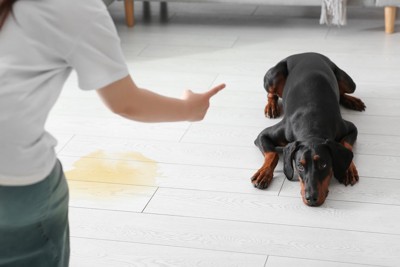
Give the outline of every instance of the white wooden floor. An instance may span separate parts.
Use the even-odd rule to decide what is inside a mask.
[[[147,20],[142,15],[141,4],[137,4],[137,26],[128,29],[123,22],[123,4],[117,1],[110,8],[121,36],[123,48],[133,77],[139,85],[167,95],[179,97],[184,88],[203,91],[220,82],[227,83],[227,89],[213,99],[208,115],[202,123],[143,124],[127,121],[112,114],[103,107],[95,92],[80,92],[72,75],[60,99],[51,115],[47,127],[59,139],[58,154],[63,163],[70,185],[70,216],[72,249],[71,267],[168,266],[242,266],[248,267],[307,266],[349,267],[364,266],[400,266],[400,28],[397,21],[397,34],[385,35],[383,31],[383,9],[350,9],[347,27],[338,28],[318,25],[319,8],[276,8],[246,5],[190,4],[169,4],[168,23],[160,22],[158,5],[152,5],[152,16]],[[252,142],[261,130],[279,121],[266,119],[263,113],[266,97],[262,84],[265,71],[289,54],[312,51],[324,53],[351,75],[358,85],[355,95],[361,97],[367,105],[366,113],[343,110],[344,116],[358,126],[359,138],[355,148],[355,162],[361,175],[359,183],[352,187],[344,187],[333,180],[326,204],[317,208],[306,207],[301,201],[298,182],[285,181],[281,163],[277,167],[272,185],[266,190],[254,189],[249,179],[262,163],[264,158]]]

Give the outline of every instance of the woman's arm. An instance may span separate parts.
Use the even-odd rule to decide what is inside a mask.
[[[209,99],[216,94],[226,86],[223,84],[219,85],[204,93],[198,94],[189,91],[185,91],[184,96],[180,99],[163,96],[145,89],[138,88],[129,75],[124,78],[96,91],[108,108],[109,107],[111,111],[126,118],[137,121],[148,122],[163,122],[186,121],[197,121],[203,119],[209,107]]]

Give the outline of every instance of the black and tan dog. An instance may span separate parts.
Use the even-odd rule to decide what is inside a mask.
[[[267,188],[271,182],[274,170],[278,162],[278,148],[283,147],[284,174],[291,181],[294,175],[293,161],[299,178],[301,187],[301,194],[304,203],[310,206],[318,206],[324,203],[328,193],[328,186],[333,175],[343,185],[355,184],[359,178],[357,170],[352,160],[353,158],[352,148],[357,136],[357,129],[354,124],[343,119],[340,112],[339,103],[350,109],[361,111],[365,110],[365,105],[360,99],[347,95],[355,91],[355,84],[349,76],[325,56],[315,53],[304,53],[290,56],[281,61],[267,72],[264,79],[264,86],[268,94],[268,102],[265,108],[266,117],[277,118],[280,114],[280,108],[278,104],[279,96],[282,100],[284,117],[279,123],[262,131],[255,141],[265,158],[264,163],[251,179],[254,186],[260,189]]]

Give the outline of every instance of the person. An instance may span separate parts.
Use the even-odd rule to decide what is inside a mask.
[[[69,266],[68,188],[60,162],[57,158],[54,149],[57,141],[44,128],[47,116],[55,103],[65,82],[72,70],[76,71],[79,87],[83,90],[95,90],[106,105],[113,112],[131,120],[149,122],[197,121],[203,119],[209,107],[210,98],[226,86],[221,84],[203,93],[195,93],[186,90],[182,99],[167,97],[139,87],[135,84],[130,75],[121,50],[119,38],[114,24],[102,0],[0,0],[0,267],[44,267]]]

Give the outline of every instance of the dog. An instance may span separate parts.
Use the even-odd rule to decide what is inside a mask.
[[[264,78],[264,86],[268,94],[268,101],[264,111],[266,117],[275,118],[280,116],[281,109],[278,103],[279,98],[282,98],[283,118],[279,123],[265,129],[259,134],[254,143],[261,151],[264,156],[264,162],[261,168],[252,176],[251,181],[256,188],[263,189],[268,187],[272,180],[274,171],[279,159],[278,153],[283,150],[283,170],[287,179],[293,180],[295,169],[300,182],[302,201],[309,206],[319,206],[323,204],[328,194],[328,188],[330,181],[333,176],[341,183],[345,185],[353,185],[358,182],[359,178],[358,172],[353,162],[353,154],[352,149],[357,137],[358,132],[356,127],[353,123],[343,119],[340,110],[340,104],[347,108],[363,112],[367,106],[360,99],[348,95],[355,91],[356,86],[351,77],[337,66],[326,56],[316,53],[303,53],[289,56],[278,63],[267,72]]]

